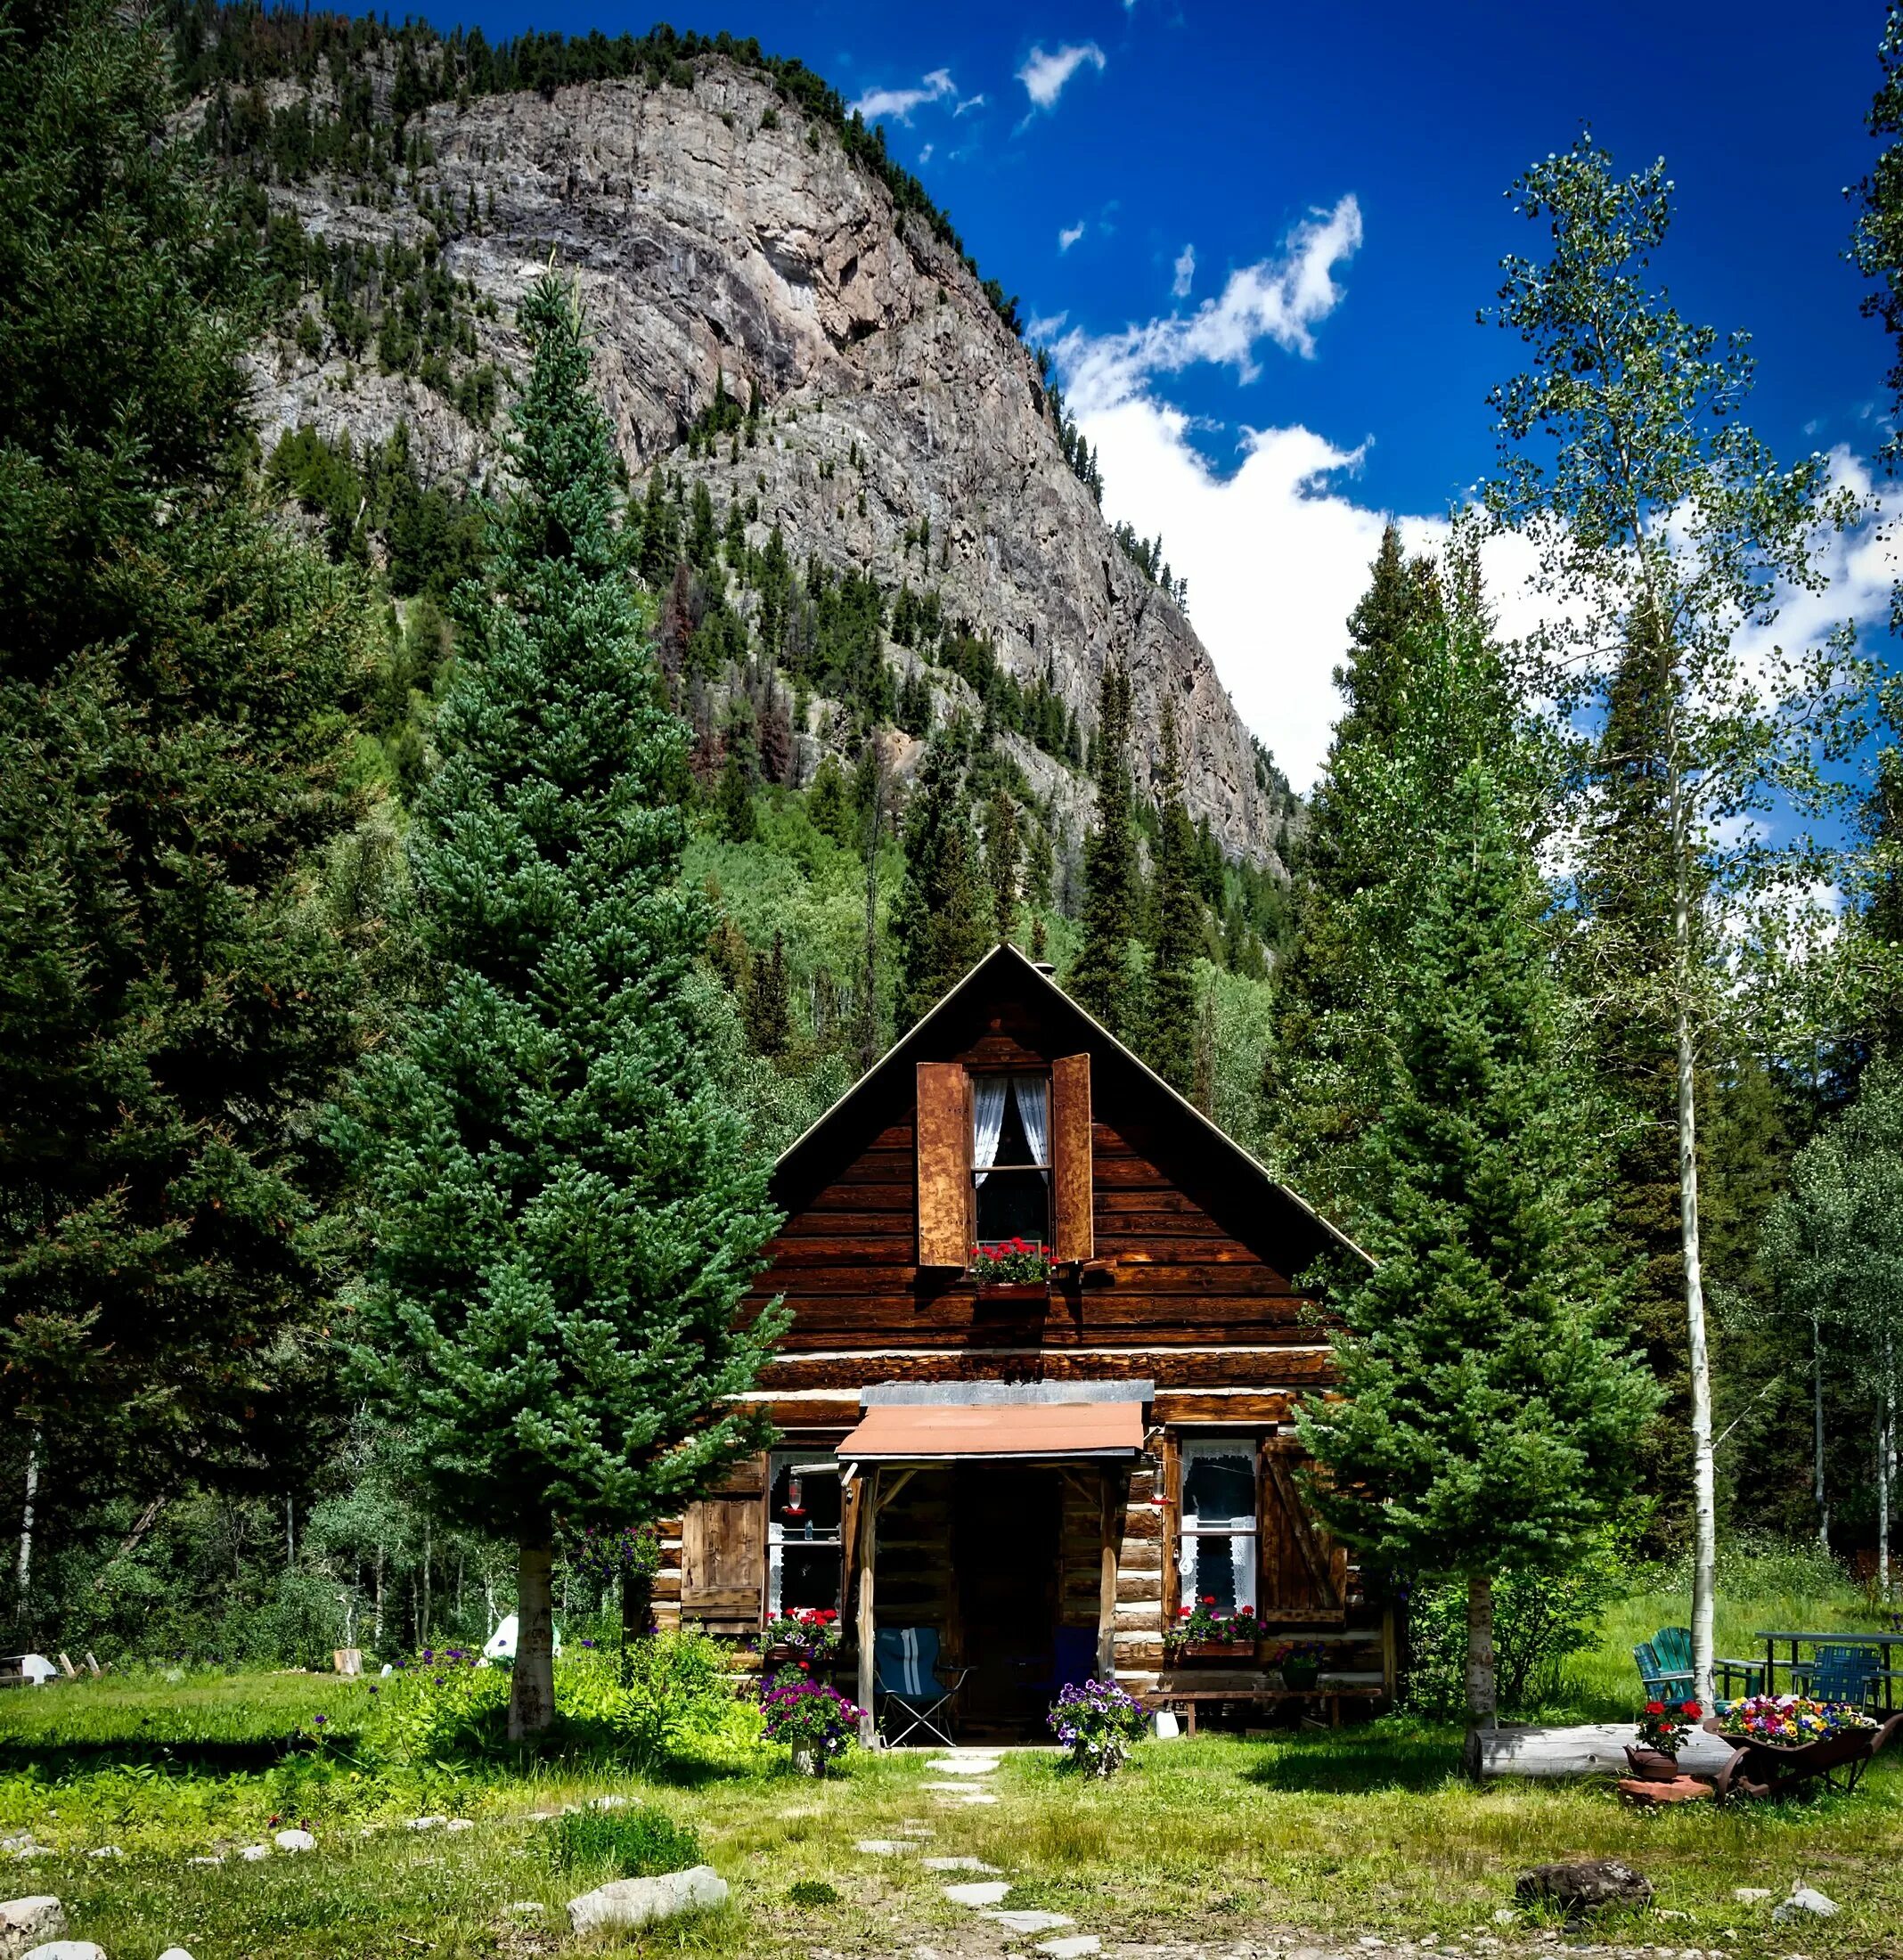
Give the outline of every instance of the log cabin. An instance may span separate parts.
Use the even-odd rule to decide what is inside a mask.
[[[1232,1713],[1276,1698],[1278,1646],[1293,1637],[1325,1644],[1325,1685],[1371,1700],[1393,1690],[1393,1625],[1301,1499],[1292,1401],[1331,1380],[1330,1348],[1301,1283],[1325,1259],[1366,1256],[1086,1014],[1039,965],[999,945],[779,1159],[772,1188],[785,1219],[753,1292],[755,1307],[782,1297],[793,1321],[750,1398],[764,1406],[781,1440],[691,1505],[664,1550],[658,1609],[723,1635],[751,1636],[781,1610],[836,1608],[853,1637],[841,1681],[870,1716],[874,1629],[932,1628],[946,1668],[968,1671],[955,1710],[961,1735],[1033,1737],[1061,1681],[1112,1678],[1156,1704]],[[1260,1635],[1249,1650],[1191,1660],[1165,1637],[1185,1604],[1253,1608]],[[1049,1281],[1002,1288],[979,1284],[971,1268],[977,1245],[1016,1238],[1049,1247]]]

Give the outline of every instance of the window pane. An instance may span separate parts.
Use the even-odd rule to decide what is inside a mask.
[[[977,1238],[985,1243],[1018,1237],[1037,1244],[1049,1243],[1049,1202],[1046,1173],[1041,1171],[992,1171],[979,1183],[976,1192]]]
[[[1232,1612],[1240,1607],[1255,1605],[1255,1537],[1237,1534],[1234,1536],[1201,1535],[1185,1539],[1182,1573],[1185,1605],[1213,1599],[1214,1610]]]
[[[1182,1507],[1186,1519],[1204,1526],[1231,1524],[1246,1526],[1254,1524],[1255,1507],[1255,1464],[1253,1451],[1245,1442],[1234,1446],[1188,1444],[1184,1452]]]
[[[829,1539],[837,1543],[841,1520],[841,1482],[835,1468],[829,1464],[817,1473],[812,1466],[819,1458],[811,1456],[775,1458],[769,1517],[776,1538],[785,1539]]]
[[[840,1602],[841,1552],[837,1545],[810,1544],[795,1541],[778,1548],[775,1555],[780,1566],[778,1607],[784,1611],[820,1608],[838,1608]]]

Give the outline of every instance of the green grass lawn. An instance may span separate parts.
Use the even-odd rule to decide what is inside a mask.
[[[945,1879],[903,1859],[859,1854],[854,1842],[930,1825],[929,1853],[984,1858],[1012,1881],[1011,1906],[1047,1906],[1104,1937],[1205,1941],[1219,1948],[1287,1931],[1352,1948],[1360,1934],[1535,1949],[1549,1926],[1495,1924],[1518,1871],[1546,1859],[1620,1855],[1658,1887],[1657,1910],[1605,1928],[1618,1944],[1829,1960],[1903,1960],[1903,1760],[1885,1760],[1855,1796],[1649,1817],[1628,1812],[1603,1785],[1467,1784],[1458,1773],[1459,1728],[1397,1715],[1356,1728],[1151,1744],[1109,1784],[1080,1784],[1046,1753],[1012,1753],[990,1780],[1000,1801],[979,1809],[939,1801],[919,1754],[850,1759],[846,1775],[818,1784],[794,1776],[769,1753],[676,1763],[666,1776],[638,1778],[596,1754],[523,1763],[501,1753],[389,1768],[356,1756],[370,1685],[290,1673],[112,1678],[0,1695],[0,1832],[30,1831],[53,1855],[20,1866],[13,1891],[53,1891],[66,1902],[73,1931],[121,1960],[182,1943],[200,1960],[403,1955],[532,1956],[570,1945],[563,1904],[607,1873],[560,1869],[550,1813],[611,1792],[656,1807],[691,1831],[734,1891],[731,1909],[603,1950],[760,1956],[997,1952],[998,1930],[942,1898]],[[1663,1588],[1636,1593],[1608,1615],[1600,1647],[1576,1660],[1568,1690],[1573,1717],[1631,1714],[1630,1642],[1685,1616],[1682,1600]],[[1729,1643],[1769,1623],[1867,1624],[1854,1594],[1764,1568],[1753,1596],[1720,1626]],[[1838,1920],[1773,1931],[1766,1907],[1735,1902],[1733,1887],[1761,1884],[1781,1897],[1799,1877],[1819,1885],[1845,1908]],[[245,1864],[236,1850],[306,1819],[320,1839],[316,1853]],[[423,1813],[470,1817],[475,1827],[453,1835],[404,1827]],[[821,1881],[837,1898],[803,1906],[789,1895],[797,1881]]]

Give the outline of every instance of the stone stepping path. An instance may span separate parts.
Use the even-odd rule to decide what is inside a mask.
[[[896,1857],[909,1855],[918,1849],[917,1843],[909,1839],[870,1839],[857,1842],[854,1848],[859,1853],[877,1857]]]
[[[1062,1933],[1061,1937],[1041,1940],[1033,1949],[1051,1960],[1082,1960],[1101,1951],[1101,1938],[1089,1933],[1062,1932],[1076,1923],[1065,1914],[1034,1908],[1010,1909],[1004,1905],[1013,1886],[1000,1876],[946,1885],[943,1894],[952,1903],[975,1910],[984,1918],[1020,1937]],[[980,1752],[957,1752],[930,1760],[925,1768],[938,1776],[976,1778],[990,1775],[1000,1767],[1000,1757]],[[969,1784],[933,1781],[922,1784],[942,1803],[996,1803],[996,1793]],[[997,1868],[970,1856],[941,1856],[921,1859],[922,1868],[939,1873],[964,1872],[993,1874]],[[887,1856],[907,1848],[894,1841],[866,1841],[857,1849]]]

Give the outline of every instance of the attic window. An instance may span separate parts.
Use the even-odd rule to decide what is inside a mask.
[[[1050,1078],[1042,1074],[974,1074],[972,1080],[973,1133],[972,1160],[977,1239],[985,1243],[1018,1237],[1041,1245],[1050,1237]]]

